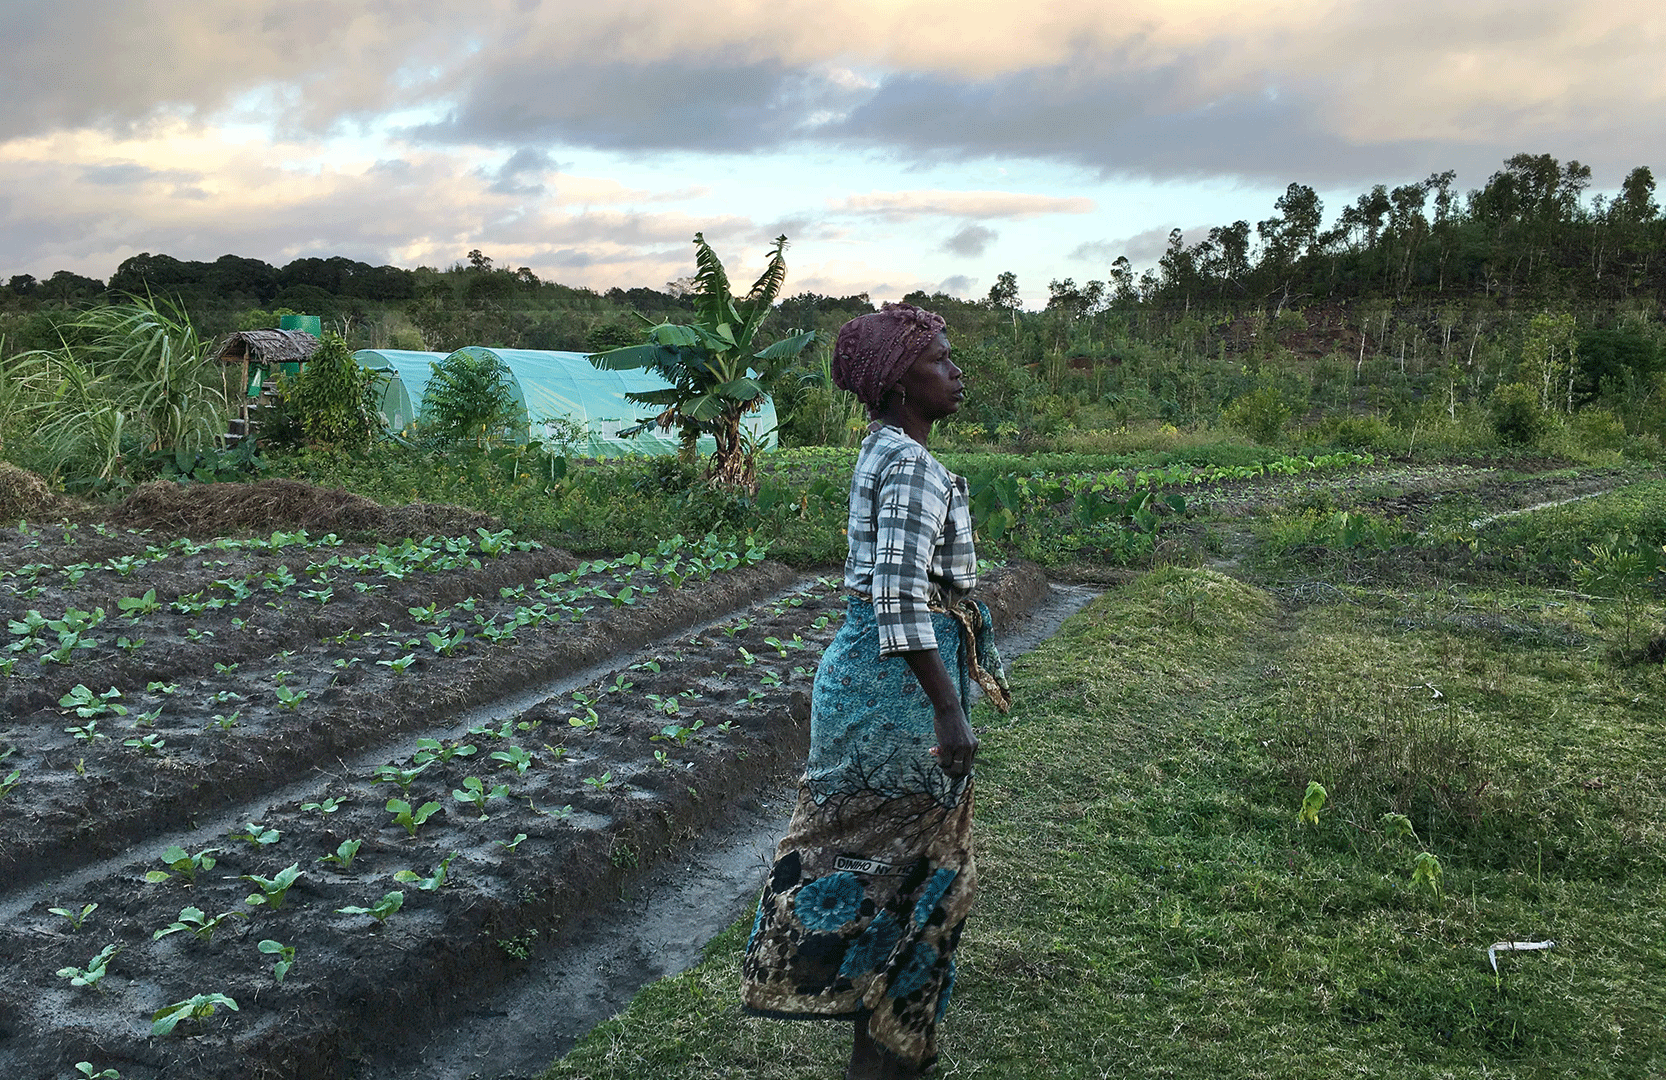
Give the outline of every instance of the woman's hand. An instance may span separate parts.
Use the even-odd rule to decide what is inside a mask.
[[[966,775],[972,768],[978,742],[967,720],[957,689],[936,648],[901,653],[934,707],[934,727],[938,745],[930,750],[945,774],[956,779]]]
[[[934,724],[938,745],[931,750],[945,774],[956,779],[966,775],[972,768],[979,743],[967,720],[963,709],[956,703],[951,710],[937,710],[934,719]]]

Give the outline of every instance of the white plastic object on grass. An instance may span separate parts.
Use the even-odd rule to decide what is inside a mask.
[[[1492,944],[1487,951],[1488,958],[1495,975],[1498,974],[1497,954],[1501,952],[1518,952],[1550,950],[1557,945],[1553,939],[1543,941],[1499,941]]]

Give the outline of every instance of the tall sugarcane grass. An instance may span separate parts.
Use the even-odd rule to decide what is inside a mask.
[[[221,370],[210,356],[210,342],[200,337],[183,309],[171,301],[136,297],[126,303],[89,308],[59,326],[60,347],[21,353],[0,364],[0,454],[70,489],[83,491],[125,486],[146,477],[162,454],[191,457],[213,446],[225,431],[228,408]]]

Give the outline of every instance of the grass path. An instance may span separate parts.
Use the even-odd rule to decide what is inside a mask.
[[[1590,630],[1582,612],[1513,596],[1512,623],[1537,620],[1547,632],[1524,637],[1440,621],[1441,593],[1281,611],[1264,592],[1209,571],[1160,570],[1103,597],[1016,665],[1012,724],[981,707],[974,721],[987,727],[977,789],[981,896],[962,948],[959,987],[942,1032],[942,1076],[998,1078],[1201,1077],[1642,1077],[1666,1074],[1666,945],[1666,786],[1659,767],[1666,685],[1658,669],[1615,669],[1600,645],[1560,646]],[[652,986],[547,1073],[549,1080],[693,1077],[807,1080],[840,1076],[848,1027],[749,1020],[738,1013],[736,972],[746,926],[738,924],[713,943],[699,968]],[[1501,957],[1502,981],[1486,966],[1486,946],[1501,938],[1556,939],[1555,951]],[[1313,826],[1296,820],[1308,779],[1321,780],[1331,796]],[[1439,857],[1439,887],[1413,880],[1415,858],[1426,849]],[[1408,815],[1397,836],[1380,819],[1388,810]]]

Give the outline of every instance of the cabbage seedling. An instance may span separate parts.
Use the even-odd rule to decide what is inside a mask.
[[[593,787],[599,791],[605,789],[608,784],[612,781],[612,773],[609,771],[598,777],[593,776],[582,779],[584,783]]]
[[[153,588],[146,591],[145,595],[138,597],[124,597],[117,600],[117,606],[120,612],[129,619],[136,620],[143,616],[153,614],[161,610],[161,605],[157,599],[156,592]]]
[[[100,717],[108,715],[125,716],[128,711],[125,707],[114,703],[123,696],[113,685],[109,690],[96,696],[83,684],[77,684],[72,690],[59,699],[59,706],[66,708],[72,708],[77,716],[84,719]]]
[[[339,845],[335,854],[320,857],[317,861],[336,864],[344,871],[349,869],[362,843],[359,839],[345,840]]]
[[[182,1020],[205,1020],[213,1015],[220,1005],[234,1011],[239,1011],[236,1001],[223,993],[195,994],[190,998],[166,1007],[154,1013],[151,1034],[154,1038],[169,1035]]]
[[[79,931],[86,919],[99,905],[95,903],[87,903],[79,912],[69,909],[58,907],[48,908],[49,913],[59,915],[69,921],[73,930]]]
[[[389,799],[384,808],[394,815],[391,822],[405,828],[410,836],[414,838],[418,827],[442,808],[439,802],[431,801],[423,804],[413,811],[410,803],[400,799]]]
[[[372,775],[372,784],[387,782],[396,783],[402,792],[408,793],[413,780],[430,765],[432,761],[422,761],[413,768],[404,769],[392,764],[379,765]]]
[[[426,639],[434,651],[440,656],[451,656],[467,641],[467,635],[465,629],[459,628],[447,635],[432,631],[426,633]]]
[[[595,731],[599,721],[599,716],[593,708],[586,706],[585,711],[586,715],[582,718],[578,716],[569,717],[568,722],[571,727],[587,731]]]
[[[524,841],[528,838],[526,833],[517,833],[512,841],[507,842],[500,840],[494,842],[508,851],[513,851]]]
[[[221,714],[214,714],[209,724],[205,725],[205,730],[209,727],[215,727],[222,731],[226,731],[237,725],[241,712],[240,708],[229,715]]]
[[[113,944],[106,947],[96,956],[91,959],[85,969],[72,966],[61,968],[55,973],[59,976],[68,979],[73,987],[89,987],[99,988],[99,984],[107,973],[107,964],[123,947],[118,944]]]
[[[248,822],[243,832],[232,831],[228,834],[231,839],[240,839],[257,846],[266,846],[277,842],[281,836],[279,830],[266,828],[258,823]]]
[[[159,940],[174,933],[190,931],[199,939],[205,942],[210,942],[214,933],[228,918],[248,918],[244,913],[233,911],[224,912],[210,918],[200,909],[193,906],[188,906],[181,909],[175,922],[153,933],[153,940]]]
[[[653,708],[669,716],[676,716],[680,711],[680,705],[675,695],[660,695],[650,693],[646,695]]]
[[[456,757],[473,756],[478,750],[473,744],[445,746],[437,739],[419,738],[416,743],[418,748],[413,757],[413,763],[419,766],[425,766],[434,761],[445,763]]]
[[[112,1067],[97,1071],[90,1061],[82,1061],[76,1063],[74,1067],[79,1075],[84,1080],[120,1080],[120,1072]]]
[[[196,876],[199,872],[211,870],[217,862],[211,855],[221,849],[208,848],[194,855],[189,855],[181,846],[173,845],[166,848],[161,857],[164,865],[184,879],[187,884],[194,884]],[[150,870],[144,875],[147,882],[158,883],[171,879],[174,875],[162,870]]]
[[[327,797],[321,802],[310,802],[301,804],[300,808],[303,812],[315,810],[327,815],[337,811],[342,803],[346,802],[346,796],[341,797]]]
[[[272,970],[276,982],[281,985],[285,976],[295,963],[296,951],[295,946],[287,946],[275,940],[267,939],[258,942],[257,949],[263,954],[277,956]]]
[[[401,658],[390,660],[376,660],[377,665],[391,668],[397,674],[402,674],[416,661],[415,653],[410,653]]]
[[[686,746],[688,742],[704,725],[703,720],[696,720],[692,726],[682,726],[675,724],[666,724],[657,735],[651,737],[649,741],[675,740],[679,746]]]
[[[463,779],[463,789],[453,789],[452,794],[456,801],[473,806],[479,813],[479,821],[489,820],[485,805],[489,799],[507,797],[507,784],[498,784],[488,789],[480,778],[471,776]]]
[[[150,734],[124,740],[122,745],[137,749],[143,754],[147,755],[160,753],[166,746],[165,740],[157,734]]]
[[[13,770],[13,771],[2,780],[0,780],[0,800],[2,800],[20,783],[21,769]]]
[[[529,752],[520,746],[511,746],[504,750],[495,751],[490,755],[491,759],[501,762],[500,767],[514,767],[518,775],[525,775],[531,765],[535,763],[535,757]]]
[[[279,707],[289,710],[296,710],[301,703],[307,699],[309,695],[306,690],[295,690],[281,685],[275,688]]]
[[[401,870],[394,875],[395,880],[403,883],[414,884],[421,891],[436,891],[449,883],[448,872],[451,861],[459,854],[453,851],[435,867],[430,877],[424,878],[410,870]]]
[[[338,913],[354,915],[369,915],[380,924],[384,924],[391,915],[402,908],[404,896],[403,891],[391,891],[386,893],[371,907],[352,906],[336,909]]]
[[[152,681],[147,684],[146,691],[148,693],[158,694],[170,696],[178,691],[179,685],[176,683],[169,683],[161,681]]]
[[[272,878],[266,878],[259,875],[241,875],[239,879],[251,882],[262,891],[245,897],[245,903],[254,906],[266,906],[275,911],[281,908],[288,890],[301,875],[298,861],[285,868]]]
[[[215,671],[221,674],[229,674],[236,671],[240,665],[235,662],[228,664],[220,662],[214,662]]]
[[[116,642],[116,647],[131,654],[135,652],[146,643],[146,638],[140,637],[131,639],[125,636],[120,636]]]

